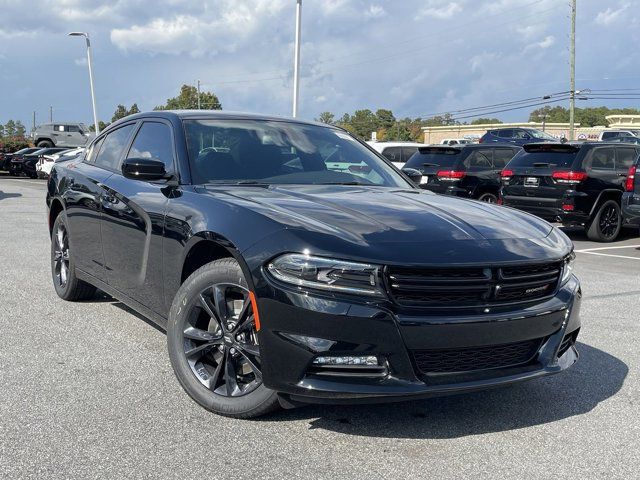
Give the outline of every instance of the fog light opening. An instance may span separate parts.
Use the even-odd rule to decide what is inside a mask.
[[[358,365],[371,366],[379,366],[378,358],[375,356],[319,356],[313,359],[313,364],[318,365],[339,365],[354,366]]]

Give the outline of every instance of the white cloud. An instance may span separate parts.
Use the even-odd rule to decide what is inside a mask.
[[[377,18],[385,16],[387,13],[383,7],[379,5],[373,5],[373,4],[369,6],[369,8],[365,13],[365,17],[372,18]]]
[[[425,17],[430,17],[440,19],[447,19],[462,11],[462,8],[459,3],[451,1],[445,4],[438,2],[429,2],[429,4],[418,12],[415,19],[421,19]]]
[[[529,44],[524,48],[524,52],[541,49],[542,50],[549,48],[555,44],[555,37],[552,35],[548,35],[543,40]]]
[[[85,57],[80,57],[82,58],[78,58],[74,59],[74,64],[77,66],[86,67],[88,64],[87,58]]]
[[[620,8],[616,10],[609,7],[605,10],[598,13],[595,19],[595,23],[600,24],[598,25],[608,26],[616,22],[620,18],[622,14],[629,6],[629,4],[625,4]]]

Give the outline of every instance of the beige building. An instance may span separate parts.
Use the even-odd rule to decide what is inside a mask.
[[[500,128],[513,128],[517,127],[534,128],[541,130],[558,138],[569,138],[569,123],[551,123],[531,122],[522,122],[519,123],[483,124],[475,125],[457,125],[445,126],[423,127],[424,137],[424,144],[439,144],[443,139],[462,138],[477,140],[488,130]],[[628,128],[640,129],[640,115],[611,115],[606,117],[609,126],[582,127],[576,122],[575,127],[575,138],[579,140],[597,140],[600,132],[607,128],[623,129]]]

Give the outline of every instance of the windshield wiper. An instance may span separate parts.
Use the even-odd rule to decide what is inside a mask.
[[[316,183],[316,185],[356,185],[365,186],[374,185],[370,183],[366,183],[355,181],[349,181],[347,182],[330,182]]]
[[[430,167],[438,167],[441,165],[434,163],[424,163],[421,165],[425,166]]]
[[[552,164],[548,162],[535,162],[534,164],[533,162],[533,167],[550,167]]]

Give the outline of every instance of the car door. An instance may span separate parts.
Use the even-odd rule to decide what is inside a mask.
[[[477,197],[477,194],[485,187],[490,184],[493,168],[493,149],[489,147],[483,148],[472,149],[470,154],[466,157],[463,163],[466,170],[466,175],[463,179],[460,186],[465,188],[472,197]]]
[[[57,146],[64,147],[68,145],[65,129],[65,126],[61,124],[53,124],[53,130],[51,134],[56,147]]]
[[[142,121],[138,125],[130,143],[125,149],[116,169],[103,185],[105,194],[102,200],[102,239],[109,285],[157,313],[164,314],[166,309],[164,303],[163,291],[162,248],[164,229],[164,223],[169,193],[164,182],[150,182],[125,178],[120,171],[121,162],[126,158],[151,158],[165,162],[165,168],[170,174],[175,172],[175,145],[171,124],[155,119]]]
[[[65,130],[66,132],[67,146],[80,146],[85,143],[86,137],[82,134],[79,125],[66,125]]]
[[[611,146],[599,147],[593,149],[583,163],[583,167],[589,175],[584,183],[584,189],[591,199],[591,201],[595,201],[600,195],[603,190],[612,189],[619,189],[622,182],[615,168],[615,147]]]
[[[75,163],[72,168],[67,169],[65,185],[62,197],[64,202],[70,233],[71,249],[73,253],[75,267],[105,282],[106,280],[100,230],[100,198],[102,194],[101,184],[113,173],[96,166],[95,161],[105,137],[101,137],[96,140],[89,149],[83,161]]]

